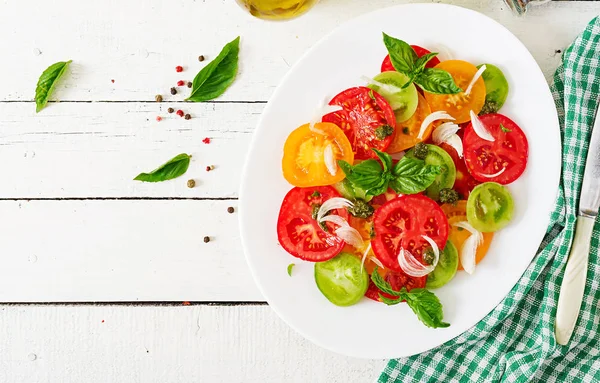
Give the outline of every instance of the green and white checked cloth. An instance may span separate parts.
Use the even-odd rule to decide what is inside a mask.
[[[557,345],[554,335],[554,322],[562,277],[573,236],[580,190],[590,135],[600,94],[600,18],[594,18],[585,30],[563,54],[563,63],[556,71],[552,88],[561,124],[562,156],[563,167],[557,203],[544,239],[536,256],[518,283],[501,303],[477,325],[456,338],[430,351],[411,357],[390,361],[379,379],[379,383],[405,382],[600,382],[600,310],[600,267],[598,255],[600,235],[600,223],[596,221],[591,246],[590,262],[582,307],[575,331],[568,346]]]

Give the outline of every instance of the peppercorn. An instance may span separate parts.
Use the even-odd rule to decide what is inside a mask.
[[[177,86],[182,86],[186,83],[182,80],[179,80],[177,83]]]
[[[187,86],[188,88],[192,88],[193,84],[192,82],[187,82]]]
[[[170,107],[170,108],[167,109],[168,113],[170,113],[170,114],[174,112],[174,109]]]
[[[160,94],[155,96],[155,101],[158,102],[162,102],[163,100],[162,94],[161,96]]]
[[[202,62],[206,59],[205,58],[203,55],[200,55],[198,58],[199,61]]]
[[[211,140],[209,137],[207,137],[203,139],[202,142],[206,144],[210,144]]]
[[[234,208],[230,206],[230,207],[227,208],[227,212],[231,214],[234,213]]]
[[[191,179],[187,181],[187,187],[190,188],[194,188],[196,183],[195,184],[195,180]]]
[[[208,165],[210,166],[206,166],[206,170],[207,172],[213,170],[214,168],[214,166],[212,165]]]
[[[184,112],[181,110],[177,110],[176,114],[180,116],[181,117],[185,116],[184,115]]]
[[[190,120],[191,119],[191,115],[190,114],[186,114],[185,117],[186,120]]]
[[[156,117],[156,121],[160,122],[162,119],[162,117],[158,116]]]
[[[206,243],[210,242],[210,238],[209,236],[205,236],[203,240],[204,240],[205,244]]]
[[[183,71],[183,67],[181,66],[176,66],[176,72],[181,72]]]
[[[177,93],[177,89],[174,87],[173,86],[170,90],[170,92],[172,95],[176,95]]]

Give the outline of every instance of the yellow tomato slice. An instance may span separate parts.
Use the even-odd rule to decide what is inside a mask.
[[[450,94],[442,95],[425,92],[425,97],[432,111],[445,111],[456,119],[453,122],[458,124],[470,121],[470,113],[471,109],[476,115],[480,112],[485,102],[486,90],[484,81],[482,75],[475,83],[469,95],[467,95],[463,92],[456,94]],[[440,63],[434,68],[446,70],[453,78],[457,86],[465,91],[478,70],[474,65],[467,62],[459,60],[448,60]]]
[[[459,270],[464,270],[460,262],[460,256],[463,244],[471,234],[470,232],[464,229],[453,226],[454,223],[463,221],[467,221],[466,212],[466,201],[462,200],[455,205],[449,204],[445,204],[441,206],[448,219],[450,228],[449,239],[455,246],[459,253]],[[476,263],[479,263],[484,258],[487,253],[493,237],[493,233],[483,233],[483,242],[478,247],[476,253]]]
[[[415,113],[407,120],[403,122],[397,122],[396,132],[392,141],[387,150],[390,153],[396,153],[405,150],[414,146],[419,142],[427,140],[432,132],[433,124],[428,125],[422,140],[417,138],[422,122],[431,112],[430,106],[424,97],[418,91],[418,104]]]
[[[292,185],[302,187],[332,185],[344,179],[345,175],[337,164],[337,160],[345,160],[352,165],[354,156],[350,142],[342,130],[333,123],[316,123],[312,131],[308,124],[302,125],[291,133],[285,142],[282,166],[284,178]],[[325,158],[325,150],[330,146],[333,154],[333,165],[336,169],[333,173],[328,169]]]

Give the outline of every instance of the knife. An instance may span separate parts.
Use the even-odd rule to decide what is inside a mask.
[[[556,316],[555,333],[557,343],[564,345],[568,343],[574,330],[580,309],[586,282],[590,244],[594,224],[600,205],[600,107],[596,114],[586,162],[574,238],[569,256],[560,290]]]

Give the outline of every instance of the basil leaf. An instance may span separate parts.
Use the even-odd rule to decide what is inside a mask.
[[[395,192],[403,194],[414,194],[423,191],[433,183],[437,175],[441,174],[441,167],[437,165],[428,165],[422,160],[404,156],[394,167],[392,171],[392,178],[389,185]]]
[[[201,70],[194,79],[191,94],[186,100],[197,102],[211,100],[223,94],[228,87],[232,84],[236,76],[238,67],[238,62],[239,46],[240,36],[224,46],[219,55]]]
[[[404,298],[411,309],[417,315],[418,319],[428,327],[433,328],[443,328],[448,327],[451,325],[443,321],[443,312],[442,305],[435,294],[423,288],[416,288],[402,294],[400,298]]]
[[[39,113],[46,105],[58,81],[62,76],[71,62],[73,61],[71,60],[64,62],[58,62],[48,67],[40,76],[37,84],[35,93],[36,113]]]
[[[387,305],[395,305],[402,302],[404,300],[401,298],[391,299],[384,296],[383,294],[379,293],[379,298],[380,296],[381,301]]]
[[[381,161],[383,165],[383,171],[385,172],[389,171],[392,167],[393,164],[391,156],[387,153],[377,150],[379,149],[372,148],[372,149],[377,155]]]
[[[438,53],[428,53],[418,58],[415,63],[415,72],[418,73],[422,72],[425,68],[425,66],[433,57],[437,56]]]
[[[371,279],[372,281],[379,290],[385,293],[395,296],[399,296],[401,293],[400,291],[396,291],[392,289],[391,285],[386,281],[383,278],[378,272],[378,266],[375,266],[375,268],[372,273],[371,275]]]
[[[375,159],[370,159],[353,166],[342,160],[337,161],[340,167],[346,175],[346,177],[353,185],[361,189],[368,190],[381,187],[381,184],[383,171],[380,164]]]
[[[176,178],[184,174],[187,170],[189,166],[191,156],[187,154],[183,153],[176,156],[158,168],[149,173],[140,173],[134,180],[149,182],[160,182]]]
[[[451,75],[447,72],[443,70],[434,68],[424,68],[423,72],[416,76],[414,82],[420,86],[425,91],[436,94],[456,94],[462,92],[462,90],[455,83]]]
[[[295,265],[296,264],[292,263],[287,266],[287,272],[290,277],[292,276],[292,270]]]
[[[415,62],[418,57],[410,45],[403,41],[392,37],[384,33],[383,36],[384,43],[388,51],[392,65],[396,70],[409,76],[409,77],[415,66]]]

